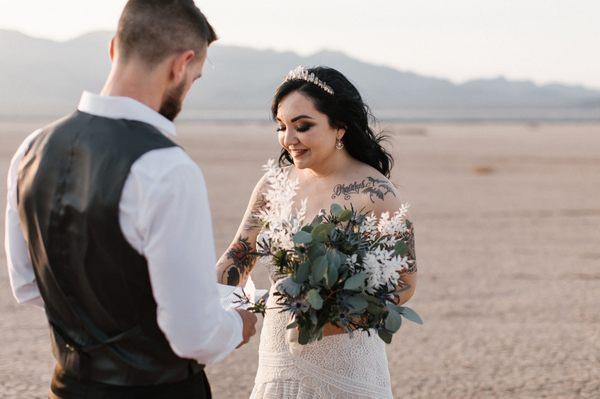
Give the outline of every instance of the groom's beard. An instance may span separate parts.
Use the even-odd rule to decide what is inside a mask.
[[[174,88],[167,93],[166,92],[165,98],[159,110],[159,113],[171,121],[173,121],[181,111],[184,98],[184,93],[185,83],[183,80],[180,85]]]

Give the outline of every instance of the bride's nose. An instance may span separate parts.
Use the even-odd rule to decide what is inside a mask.
[[[293,144],[297,144],[299,142],[298,141],[295,130],[293,129],[286,129],[283,139],[283,143],[285,147],[288,147]]]

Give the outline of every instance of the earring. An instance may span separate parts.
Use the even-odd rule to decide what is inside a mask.
[[[339,138],[337,139],[336,140],[336,146],[335,144],[336,149],[341,150],[344,148],[344,145],[341,139]]]

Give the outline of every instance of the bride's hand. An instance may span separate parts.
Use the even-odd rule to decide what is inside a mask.
[[[331,323],[327,323],[323,328],[323,336],[329,336],[342,334],[346,334],[345,330]]]

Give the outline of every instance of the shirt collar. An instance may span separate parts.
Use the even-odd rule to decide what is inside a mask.
[[[112,96],[107,96],[99,95],[84,91],[82,95],[78,108],[79,111],[98,116],[114,119],[125,119],[143,122],[152,125],[168,136],[176,136],[175,124],[148,106],[130,97]]]

